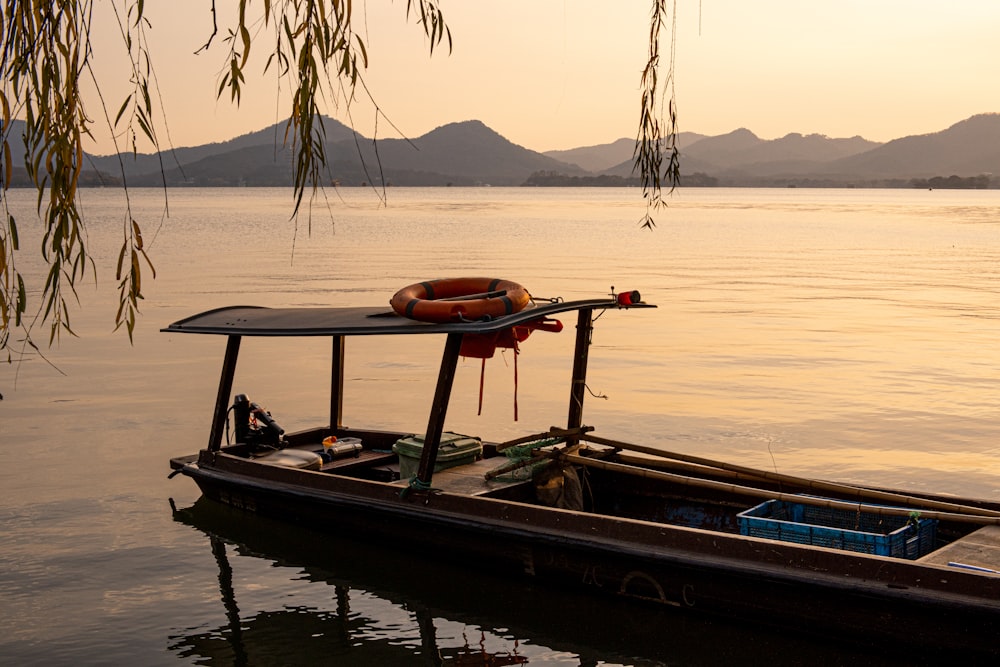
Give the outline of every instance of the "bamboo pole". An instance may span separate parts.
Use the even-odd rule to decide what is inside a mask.
[[[687,463],[669,458],[637,455],[624,450],[614,450],[616,454],[616,459],[621,462],[630,465],[685,473],[698,476],[711,475],[715,477],[724,479],[741,480],[749,482],[758,483],[765,480],[758,475],[753,475],[716,468],[698,464]],[[607,458],[605,455],[597,458]]]
[[[613,440],[585,433],[581,439],[597,444],[624,450],[639,452],[657,457],[676,460],[722,470],[781,484],[789,484],[816,492],[837,493],[853,497],[859,502],[869,502],[888,503],[955,514],[1000,518],[1000,512],[993,510],[943,501],[928,499],[897,493],[864,488],[840,483],[828,482],[746,467],[710,459],[667,451],[645,446]]]
[[[483,478],[488,481],[507,473],[548,460],[555,459],[565,455],[575,453],[585,446],[581,443],[571,445],[567,444],[560,448],[555,447],[547,450],[538,449],[533,457],[529,459],[511,462],[485,473]],[[572,429],[565,431],[553,427],[550,433],[563,432],[567,438],[593,428],[584,426],[580,429]],[[538,438],[530,438],[534,440]]]
[[[565,439],[569,437],[575,437],[593,430],[593,426],[585,426],[569,429],[564,429],[553,426],[546,432],[518,437],[496,445],[496,450],[500,452],[519,444],[548,439]]]
[[[911,509],[873,505],[857,502],[807,496],[771,491],[735,484],[695,478],[688,476],[636,467],[573,454],[566,454],[565,458],[572,463],[645,478],[668,482],[685,486],[745,495],[762,499],[790,502],[813,506],[849,511],[864,511],[870,513],[889,516],[911,516]],[[1000,516],[981,516],[941,511],[927,511],[921,508],[919,512],[919,518],[935,519],[981,525],[1000,525]]]

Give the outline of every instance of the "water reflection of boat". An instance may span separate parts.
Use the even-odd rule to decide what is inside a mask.
[[[739,664],[798,665],[875,661],[884,665],[912,665],[913,653],[876,647],[860,651],[832,637],[818,642],[788,635],[761,624],[749,624],[697,616],[672,608],[640,605],[614,598],[596,598],[572,589],[535,585],[529,580],[513,579],[479,568],[461,567],[444,558],[418,558],[345,536],[333,540],[318,530],[247,514],[201,497],[193,506],[174,510],[174,518],[206,535],[216,564],[225,625],[176,633],[169,648],[181,657],[209,664],[311,664],[315,661],[379,665],[391,664],[468,665],[533,664],[531,654],[559,655],[559,664],[631,664],[653,666],[672,664]],[[270,565],[269,572],[285,568],[288,587],[306,581],[323,589],[301,602],[276,585],[271,607],[242,613],[239,601],[240,560],[261,559]],[[420,636],[408,642],[397,636],[409,633],[400,618],[409,618]],[[441,638],[437,628],[447,625],[464,629]],[[491,636],[490,649],[480,645],[483,632]],[[315,603],[316,598],[329,600],[326,609]]]
[[[171,460],[173,469],[194,479],[208,498],[246,511],[300,521],[321,522],[330,529],[378,539],[395,549],[417,545],[548,582],[570,583],[588,590],[684,609],[773,622],[787,631],[835,632],[846,639],[917,644],[992,655],[999,651],[992,634],[1000,619],[1000,504],[854,487],[786,476],[659,450],[595,435],[582,419],[594,312],[647,307],[634,292],[623,297],[549,303],[481,321],[415,322],[377,308],[222,308],[170,324],[168,332],[226,335],[228,342],[208,446],[198,454]],[[488,356],[496,345],[516,346],[534,328],[556,330],[552,318],[563,313],[577,316],[566,426],[503,443],[442,437],[455,369],[460,355]],[[414,335],[446,338],[437,384],[424,436],[342,426],[345,341],[353,336],[388,336],[405,341]],[[269,415],[242,395],[230,399],[240,343],[245,336],[289,337],[326,336],[332,341],[329,424],[285,436]],[[230,408],[235,416],[236,443],[222,446]],[[338,439],[322,459],[316,451]],[[411,402],[420,397],[403,396],[392,400]]]
[[[191,507],[174,510],[174,519],[199,529],[207,535],[218,570],[220,595],[227,619],[227,625],[204,631],[173,636],[170,648],[182,657],[229,664],[323,664],[357,658],[367,664],[411,664],[415,658],[422,658],[421,664],[467,666],[508,665],[525,664],[528,660],[511,651],[488,651],[467,641],[460,645],[438,645],[432,608],[403,597],[397,606],[414,614],[420,637],[420,646],[409,646],[387,632],[372,629],[378,622],[351,608],[351,591],[359,586],[357,568],[351,567],[350,561],[359,556],[362,563],[372,564],[363,551],[351,551],[349,542],[330,550],[316,547],[316,535],[293,527],[268,525],[265,520],[232,516],[231,512],[202,498]],[[278,609],[241,613],[229,552],[231,548],[239,556],[274,559],[276,565],[293,568],[304,568],[308,580],[329,585],[331,589],[331,609],[317,609],[307,605],[285,603]],[[385,571],[367,577],[376,581]],[[348,573],[336,574],[345,564]]]

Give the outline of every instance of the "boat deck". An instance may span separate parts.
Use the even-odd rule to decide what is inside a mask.
[[[354,469],[378,466],[388,466],[396,461],[396,455],[390,452],[383,452],[364,450],[353,456],[349,456],[324,463],[319,470],[323,472],[347,472]],[[312,445],[304,448],[310,451],[316,451],[322,446]]]
[[[474,496],[485,495],[499,490],[518,485],[523,484],[524,480],[509,481],[502,479],[486,480],[483,475],[508,461],[502,456],[480,460],[434,472],[431,485],[434,489],[450,493]],[[401,479],[393,483],[395,486],[406,487],[409,483],[409,479]]]
[[[987,525],[976,530],[968,535],[924,556],[917,560],[924,563],[940,565],[949,565],[974,569],[1000,575],[1000,526],[994,525]]]

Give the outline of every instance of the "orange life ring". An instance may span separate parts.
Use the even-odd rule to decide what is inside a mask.
[[[468,278],[441,279],[416,283],[400,289],[389,301],[396,314],[415,320],[439,323],[500,317],[521,311],[531,301],[527,289],[516,283],[503,279],[467,277]]]

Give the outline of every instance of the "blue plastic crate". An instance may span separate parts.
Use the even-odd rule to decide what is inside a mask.
[[[915,523],[905,516],[893,516],[870,512],[832,508],[775,500],[770,500],[738,514],[740,533],[744,535],[900,558],[915,559],[933,550],[936,535],[937,519],[918,519]]]

